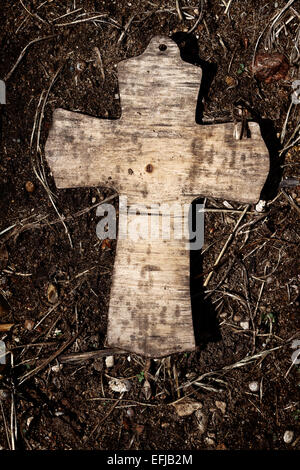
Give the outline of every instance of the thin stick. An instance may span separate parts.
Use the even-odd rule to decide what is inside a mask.
[[[129,20],[125,26],[123,31],[120,36],[118,40],[118,43],[121,43],[123,40],[132,22],[135,17],[135,15],[133,15]]]
[[[60,24],[55,25],[55,26],[60,27],[70,26],[71,25],[86,22],[96,20],[100,18],[106,17],[106,15],[105,14],[102,14],[98,15],[91,17],[78,20],[74,20],[73,22]],[[111,23],[107,22],[105,22],[109,24]]]
[[[46,179],[44,174],[44,179],[40,169],[40,174],[34,165],[33,168],[35,174],[43,186],[47,193],[51,203],[59,218],[64,228],[69,240],[71,248],[73,248],[72,240],[67,226],[64,221],[62,216],[58,210],[55,203],[53,198],[53,194],[48,186]],[[40,144],[40,137],[42,122],[44,118],[44,114],[47,101],[51,90],[59,74],[63,67],[63,65],[61,65],[56,72],[53,77],[51,81],[46,94],[44,100],[41,111],[40,116],[37,132],[37,141],[36,145],[37,149],[37,153],[41,152],[40,151],[39,142]],[[43,172],[44,173],[44,169]]]
[[[182,20],[183,22],[184,18],[181,7],[180,2],[179,0],[176,0],[176,8],[178,16],[181,22]]]
[[[51,19],[51,23],[53,23],[60,19],[65,17],[68,16],[72,15],[82,10],[82,8],[78,8],[78,9],[72,11],[55,18],[52,21]]]
[[[79,352],[72,354],[59,356],[58,360],[62,363],[75,363],[80,362],[98,357],[104,357],[114,355],[119,355],[128,354],[128,351],[125,351],[120,349],[112,348],[114,349],[109,349],[93,351],[85,352]]]
[[[105,82],[105,74],[104,70],[103,63],[100,51],[98,47],[94,47],[94,51],[96,52],[97,58],[97,62],[100,69],[101,74],[103,82]]]
[[[227,14],[231,5],[231,4],[233,0],[229,0],[225,9],[224,14]]]
[[[286,129],[290,114],[293,104],[293,102],[291,102],[289,107],[287,113],[282,130],[280,139],[280,143],[282,144],[285,138],[286,133]]]
[[[6,75],[4,78],[4,81],[8,81],[11,76],[17,67],[24,56],[28,48],[32,45],[38,42],[55,37],[57,35],[49,35],[51,36],[46,36],[41,38],[37,38],[27,44],[27,45],[22,51],[15,64],[12,68]]]
[[[99,421],[92,431],[87,440],[88,442],[96,431],[97,432],[96,437],[97,438],[99,434],[100,430],[99,432],[98,430],[101,425],[109,416],[122,399],[123,393],[120,398],[116,400],[104,417]]]
[[[288,194],[282,189],[281,190],[281,191],[285,197],[289,202],[294,209],[298,212],[300,213],[300,208]]]
[[[219,263],[221,259],[232,239],[238,227],[249,208],[250,206],[251,205],[247,205],[237,222],[232,232],[228,238],[221,251],[215,263],[214,262],[214,267],[216,267]],[[211,271],[204,282],[203,285],[205,287],[207,286],[214,272],[215,271]]]
[[[28,9],[24,4],[22,0],[19,0],[22,6],[28,14],[32,17],[37,19],[43,23],[46,24],[48,23],[43,19],[36,13],[33,13],[29,10]]]
[[[2,401],[0,398],[0,402],[1,408],[4,424],[6,435],[8,445],[10,450],[12,450],[11,445],[10,439],[9,438],[8,427],[4,411]]]
[[[42,370],[55,359],[67,348],[74,342],[81,332],[82,330],[81,328],[80,332],[73,337],[69,338],[59,349],[48,358],[45,360],[38,366],[36,368],[20,377],[19,386],[31,377],[35,375]]]
[[[195,23],[190,29],[188,32],[188,34],[190,34],[196,29],[203,17],[203,0],[201,0],[201,7],[198,18]]]

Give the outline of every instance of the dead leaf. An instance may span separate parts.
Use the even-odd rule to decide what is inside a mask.
[[[286,58],[283,54],[275,53],[260,53],[256,55],[254,64],[251,68],[253,73],[258,80],[268,83],[275,82],[285,78],[288,72],[289,68],[289,64]]]
[[[35,324],[33,320],[29,319],[26,319],[24,323],[25,329],[28,329],[26,330],[31,331],[33,328]]]
[[[131,387],[131,386],[130,382],[126,379],[124,379],[112,378],[109,382],[109,386],[111,390],[115,392],[122,393],[130,391]]]
[[[30,182],[32,181],[27,181],[25,184],[25,188],[28,193],[33,193],[35,189],[34,183]]]
[[[196,401],[189,398],[180,401],[173,404],[177,413],[180,417],[192,415],[195,411],[200,409],[202,408],[202,404],[201,403]]]
[[[49,284],[47,291],[47,293],[48,301],[52,304],[56,304],[58,301],[58,293],[56,288],[53,284]]]
[[[143,392],[147,401],[148,400],[151,398],[152,391],[151,390],[151,386],[148,380],[147,379],[144,381],[143,388]]]
[[[110,250],[111,248],[112,243],[110,239],[104,239],[101,244],[101,250],[103,251]]]
[[[10,330],[14,325],[15,324],[9,323],[5,324],[0,324],[0,332],[6,332]]]
[[[217,445],[216,449],[219,450],[227,450],[227,448],[225,444],[223,443],[221,443]]]

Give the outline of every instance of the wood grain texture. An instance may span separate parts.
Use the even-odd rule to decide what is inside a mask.
[[[128,204],[141,203],[147,207],[157,203],[189,203],[200,195],[252,203],[257,201],[269,170],[269,157],[257,123],[249,123],[251,138],[235,140],[233,123],[205,126],[195,124],[195,113],[201,78],[201,69],[181,60],[178,47],[171,39],[154,37],[143,55],[121,62],[118,69],[122,114],[120,120],[105,120],[59,109],[54,112],[53,123],[46,145],[46,156],[58,188],[90,186],[109,186],[128,198]],[[195,344],[192,325],[189,288],[189,253],[183,248],[185,241],[175,240],[164,243],[148,239],[136,242],[125,240],[118,241],[109,312],[108,344],[152,357],[163,356],[176,351],[191,350]],[[166,50],[160,50],[161,43],[166,46]]]
[[[195,342],[191,312],[190,287],[189,283],[190,273],[190,255],[183,240],[148,240],[142,239],[136,240],[118,238],[108,318],[108,332],[107,343],[112,346],[119,347],[149,357],[158,357],[177,352],[194,350]],[[147,214],[133,216],[129,216],[128,227],[133,222],[140,223],[144,228],[147,224]]]

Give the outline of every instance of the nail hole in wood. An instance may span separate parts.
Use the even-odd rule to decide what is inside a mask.
[[[149,164],[147,164],[146,168],[146,172],[151,173],[153,170],[153,166],[150,162]]]
[[[164,44],[160,44],[159,46],[159,50],[163,52],[167,50],[167,45]]]

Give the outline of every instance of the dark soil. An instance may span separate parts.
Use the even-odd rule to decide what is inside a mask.
[[[204,1],[204,19],[190,35],[187,31],[197,19],[197,0],[182,0],[180,5],[196,18],[181,23],[173,1],[88,1],[25,0],[21,3],[2,0],[2,20],[0,26],[0,77],[4,80],[26,45],[36,38],[54,35],[30,46],[15,70],[7,80],[7,105],[1,106],[0,243],[0,324],[13,323],[12,329],[0,336],[12,354],[0,371],[0,446],[7,450],[11,444],[10,417],[12,398],[15,405],[17,428],[16,447],[30,449],[280,449],[299,449],[299,365],[292,366],[291,340],[299,337],[299,212],[279,189],[280,178],[299,178],[299,145],[279,156],[279,138],[290,103],[292,81],[299,77],[299,63],[290,63],[298,21],[291,21],[271,49],[284,54],[291,65],[285,78],[269,84],[257,81],[249,71],[256,41],[275,13],[274,2],[257,0],[241,1],[233,0],[227,17],[222,1]],[[209,289],[218,288],[204,301],[202,283],[237,221],[240,214],[208,213],[205,220],[206,225],[204,254],[192,253],[192,292],[195,315],[200,295],[205,307],[201,315],[198,351],[149,362],[138,356],[116,355],[114,367],[107,370],[102,356],[66,363],[60,356],[45,364],[69,339],[73,340],[61,354],[104,350],[115,242],[103,244],[96,236],[96,208],[77,214],[113,194],[105,188],[57,190],[45,163],[46,176],[60,214],[64,215],[73,244],[73,248],[44,188],[34,174],[33,166],[41,159],[54,109],[59,107],[103,118],[118,118],[121,113],[115,64],[119,61],[141,53],[155,34],[172,36],[180,46],[183,59],[202,66],[204,75],[197,117],[200,124],[231,121],[237,118],[241,108],[246,116],[259,122],[271,156],[271,172],[262,197],[271,202],[265,214],[246,216],[241,225],[253,221],[236,235],[209,284]],[[179,417],[172,403],[185,394],[202,403],[208,426],[202,435],[195,415]],[[41,156],[36,154],[36,138],[30,151],[31,135],[41,94],[46,93],[56,72],[58,76],[50,91],[41,128]],[[120,395],[110,390],[107,377],[127,377],[133,387],[119,401]],[[108,14],[107,23],[80,22],[72,25],[58,26],[75,21],[83,12]],[[294,106],[288,122],[285,143],[294,132],[300,111]],[[52,311],[47,296],[49,283],[56,285],[59,303]],[[297,206],[300,202],[300,186],[284,189]],[[96,60],[95,45],[101,53],[105,74],[104,83]],[[219,371],[177,391],[177,387],[212,371]],[[250,363],[237,368],[224,368],[256,354]],[[209,199],[206,207],[225,209],[222,201]],[[293,443],[285,445],[283,437],[286,430],[294,431]],[[151,397],[144,397],[144,377],[150,381]],[[20,378],[42,364],[41,368],[19,385]],[[134,14],[133,20],[121,42],[119,38],[124,27]],[[251,392],[248,384],[258,381],[259,392]],[[28,180],[36,187],[31,193],[24,188]],[[249,321],[249,330],[241,329],[240,322]],[[83,9],[53,22],[75,8]],[[226,410],[221,411],[215,401],[226,403]],[[300,2],[295,0],[293,7],[300,13]],[[263,50],[264,36],[257,50]],[[280,0],[278,10],[287,3]],[[231,202],[236,209],[245,207]],[[9,440],[6,435],[5,416]]]

